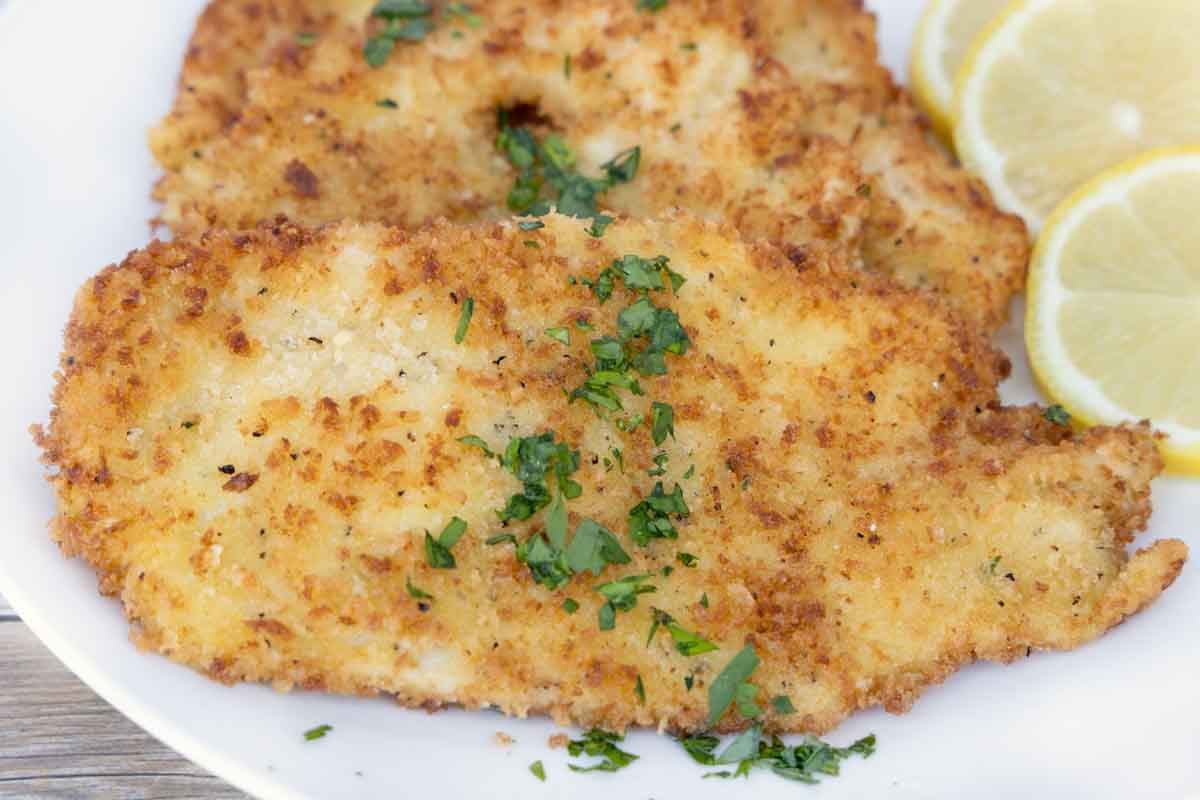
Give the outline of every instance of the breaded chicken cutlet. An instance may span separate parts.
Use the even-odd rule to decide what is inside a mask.
[[[601,239],[586,233],[588,221],[551,214],[527,231],[513,221],[463,228],[441,223],[417,233],[352,222],[311,231],[288,224],[151,244],[82,287],[68,328],[49,426],[35,431],[59,499],[52,532],[64,551],[94,566],[104,593],[120,598],[138,644],[219,679],[397,697],[404,705],[485,707],[614,729],[637,724],[692,732],[710,727],[712,685],[735,653],[750,645],[761,661],[751,676],[769,731],[824,731],[861,707],[905,711],[925,689],[975,659],[1008,661],[1035,649],[1070,649],[1094,638],[1157,598],[1187,558],[1183,542],[1161,539],[1129,558],[1125,549],[1150,515],[1150,480],[1162,467],[1148,427],[1097,428],[1080,434],[1046,420],[1040,408],[1000,408],[994,387],[1009,365],[984,337],[925,295],[852,268],[842,248],[815,244],[801,269],[777,246],[743,241],[734,229],[678,216],[655,222],[616,221]],[[745,723],[730,709],[715,726],[726,731]],[[766,698],[788,696],[797,713],[783,714]]]
[[[745,235],[800,249],[812,239],[850,242],[866,267],[947,296],[972,320],[991,331],[1005,319],[1010,298],[1023,284],[1029,246],[1021,221],[996,210],[986,189],[927,140],[924,122],[877,59],[874,19],[853,0],[673,3],[653,14],[630,0],[586,0],[477,3],[467,16],[435,3],[431,31],[419,41],[400,41],[378,69],[366,63],[363,43],[385,23],[372,17],[373,0],[214,0],[201,17],[186,58],[176,107],[152,136],[152,149],[167,172],[155,194],[165,205],[162,218],[177,235],[213,227],[246,228],[282,212],[307,225],[347,219],[382,221],[412,229],[438,218],[465,221],[509,216],[507,200],[517,172],[497,148],[497,107],[526,110],[534,133],[560,135],[574,152],[581,175],[599,175],[606,160],[639,146],[642,160],[635,178],[600,195],[599,206],[642,219],[676,207],[736,226]]]

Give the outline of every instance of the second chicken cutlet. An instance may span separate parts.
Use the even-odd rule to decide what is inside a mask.
[[[247,228],[280,212],[310,225],[350,218],[415,227],[441,217],[462,221],[501,217],[530,207],[508,202],[522,169],[497,148],[497,108],[512,109],[514,124],[571,152],[570,169],[583,178],[606,178],[604,163],[636,147],[641,158],[633,180],[586,189],[595,208],[646,218],[678,206],[798,251],[814,239],[850,243],[862,266],[948,297],[974,322],[991,331],[1005,319],[1009,299],[1022,286],[1029,245],[1021,222],[996,210],[987,191],[927,140],[925,124],[877,59],[874,19],[851,0],[806,0],[794,3],[672,3],[652,14],[630,0],[501,1],[473,4],[434,4],[417,41],[401,38],[378,68],[367,64],[363,45],[386,25],[369,0],[214,0],[201,18],[186,57],[177,106],[152,136],[153,149],[167,172],[156,193],[166,204],[161,218],[178,234],[218,227]]]

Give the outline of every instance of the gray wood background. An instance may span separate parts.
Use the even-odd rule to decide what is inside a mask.
[[[191,798],[242,800],[246,796],[175,753],[132,723],[84,685],[42,645],[0,595],[0,798],[67,798],[83,800],[177,800]]]

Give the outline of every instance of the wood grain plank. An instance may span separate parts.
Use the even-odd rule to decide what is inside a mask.
[[[45,649],[23,623],[0,623],[0,758],[0,797],[109,798],[113,800],[207,798],[243,800],[246,796],[181,757],[133,724],[86,687]]]

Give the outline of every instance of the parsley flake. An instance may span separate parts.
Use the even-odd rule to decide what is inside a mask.
[[[396,109],[400,107],[397,102],[389,98],[384,98],[376,101],[376,106],[391,109]]]
[[[685,552],[678,552],[676,558],[684,566],[688,568],[694,568],[698,562],[698,558],[692,554]]]
[[[629,611],[636,606],[638,595],[655,592],[657,587],[642,584],[653,576],[648,574],[626,576],[615,581],[594,586],[595,590],[606,598],[607,602],[601,608],[599,614],[600,630],[611,630],[615,625],[615,611]]]
[[[475,304],[473,298],[467,297],[463,301],[459,319],[455,333],[454,340],[456,344],[461,344],[465,339],[473,314]]]
[[[784,695],[779,695],[772,698],[770,702],[775,711],[780,714],[794,714],[796,710],[792,702],[788,696]]]
[[[482,26],[483,22],[482,18],[473,12],[472,6],[462,2],[452,2],[446,6],[445,11],[447,16],[461,19],[469,28],[478,28]]]
[[[475,435],[466,435],[457,439],[457,441],[463,444],[480,449],[489,457],[493,457],[496,455],[490,448],[486,441],[480,437]]]
[[[780,777],[806,784],[817,784],[823,776],[837,776],[840,770],[840,762],[854,755],[866,758],[875,752],[875,736],[869,735],[844,748],[836,748],[811,735],[805,736],[799,745],[788,747],[777,735],[768,740],[762,738],[761,726],[755,725],[737,736],[717,755],[716,750],[721,741],[715,736],[706,734],[681,739],[680,743],[688,754],[698,763],[710,766],[714,765],[737,764],[736,771],[723,770],[707,773],[703,776],[721,778],[746,777],[754,767],[766,767]]]
[[[756,700],[759,690],[755,685],[748,683],[741,683],[735,688],[734,699],[739,711],[744,718],[751,719],[756,718],[762,714],[762,709],[757,705]]]
[[[642,678],[639,673],[637,677],[634,692],[639,701],[639,703],[644,705],[646,697],[645,690]]]
[[[598,576],[608,564],[626,564],[630,562],[630,556],[624,551],[616,537],[608,530],[593,520],[585,518],[578,525],[574,536],[566,551],[567,566],[575,573],[591,571],[594,576]]]
[[[653,620],[647,639],[647,645],[649,645],[660,626],[665,627],[670,634],[677,651],[684,656],[690,657],[718,650],[718,646],[678,625],[670,614],[659,609],[655,608],[652,613]]]
[[[420,41],[433,30],[432,7],[427,3],[416,0],[379,0],[371,12],[371,16],[386,21],[385,26],[378,34],[368,39],[364,47],[364,58],[371,67],[376,68],[382,67],[387,61],[397,41]]]
[[[296,34],[296,40],[297,44],[303,47],[308,47],[314,45],[318,39],[318,34],[313,32],[301,32]]]
[[[590,730],[582,739],[569,741],[567,747],[570,757],[578,757],[582,755],[601,758],[600,762],[589,765],[568,764],[569,768],[576,772],[591,772],[596,771],[615,772],[627,766],[639,758],[638,756],[620,749],[616,745],[624,740],[624,735],[598,730]]]
[[[541,781],[545,783],[546,775],[542,760],[538,760],[529,765],[529,769],[532,774]]]
[[[433,600],[435,597],[411,583],[411,577],[406,577],[406,590],[409,595],[415,599],[420,600]]]
[[[428,563],[433,567],[439,569],[451,569],[456,567],[456,562],[451,552],[452,548],[466,531],[468,526],[465,521],[455,515],[436,540],[427,530],[425,537],[425,551]]]
[[[665,493],[662,482],[657,482],[651,494],[631,509],[628,518],[628,534],[640,547],[647,547],[652,539],[677,539],[678,533],[670,518],[672,514],[682,517],[690,516],[690,511],[684,499],[681,486],[677,483],[671,495]]]
[[[644,11],[652,13],[656,13],[662,9],[666,8],[668,0],[637,0],[636,8],[640,11]]]
[[[1043,413],[1043,417],[1048,421],[1059,426],[1067,426],[1070,424],[1071,416],[1064,407],[1058,404],[1054,404],[1046,408]]]
[[[738,689],[758,666],[759,660],[752,645],[748,644],[737,653],[709,686],[709,705],[708,726],[714,726],[734,702]]]
[[[656,446],[660,445],[666,440],[667,436],[675,437],[674,424],[674,414],[673,407],[669,404],[653,401],[651,409],[651,426],[652,438]]]
[[[333,726],[326,724],[322,724],[304,732],[303,734],[305,741],[312,741],[323,738],[327,735],[326,734],[333,730]]]
[[[578,602],[569,597],[563,601],[562,606],[563,610],[568,614],[573,614],[578,610],[579,606]]]
[[[564,327],[547,328],[544,332],[547,336],[564,345],[570,346],[570,333],[568,328]]]
[[[591,226],[585,229],[586,233],[595,238],[601,238],[606,230],[615,219],[607,214],[598,214],[593,217]]]
[[[640,161],[640,148],[635,147],[625,151],[600,166],[604,177],[592,179],[577,172],[574,152],[560,136],[552,134],[540,142],[528,129],[509,126],[507,111],[501,110],[498,117],[498,132],[496,146],[518,172],[507,198],[508,208],[515,213],[540,216],[550,211],[550,201],[542,198],[542,190],[547,187],[555,192],[554,204],[562,215],[593,219],[592,229],[601,232],[608,222],[599,222],[598,196],[615,185],[631,181],[635,177]],[[569,72],[569,57],[564,62],[564,72]]]
[[[501,521],[525,520],[550,503],[551,491],[548,481],[553,476],[556,488],[568,500],[578,497],[583,488],[569,476],[579,467],[579,451],[570,449],[565,443],[555,443],[555,433],[548,432],[532,437],[514,437],[510,442],[501,458],[501,462],[523,485],[522,491],[512,496],[505,508],[499,512]]]

